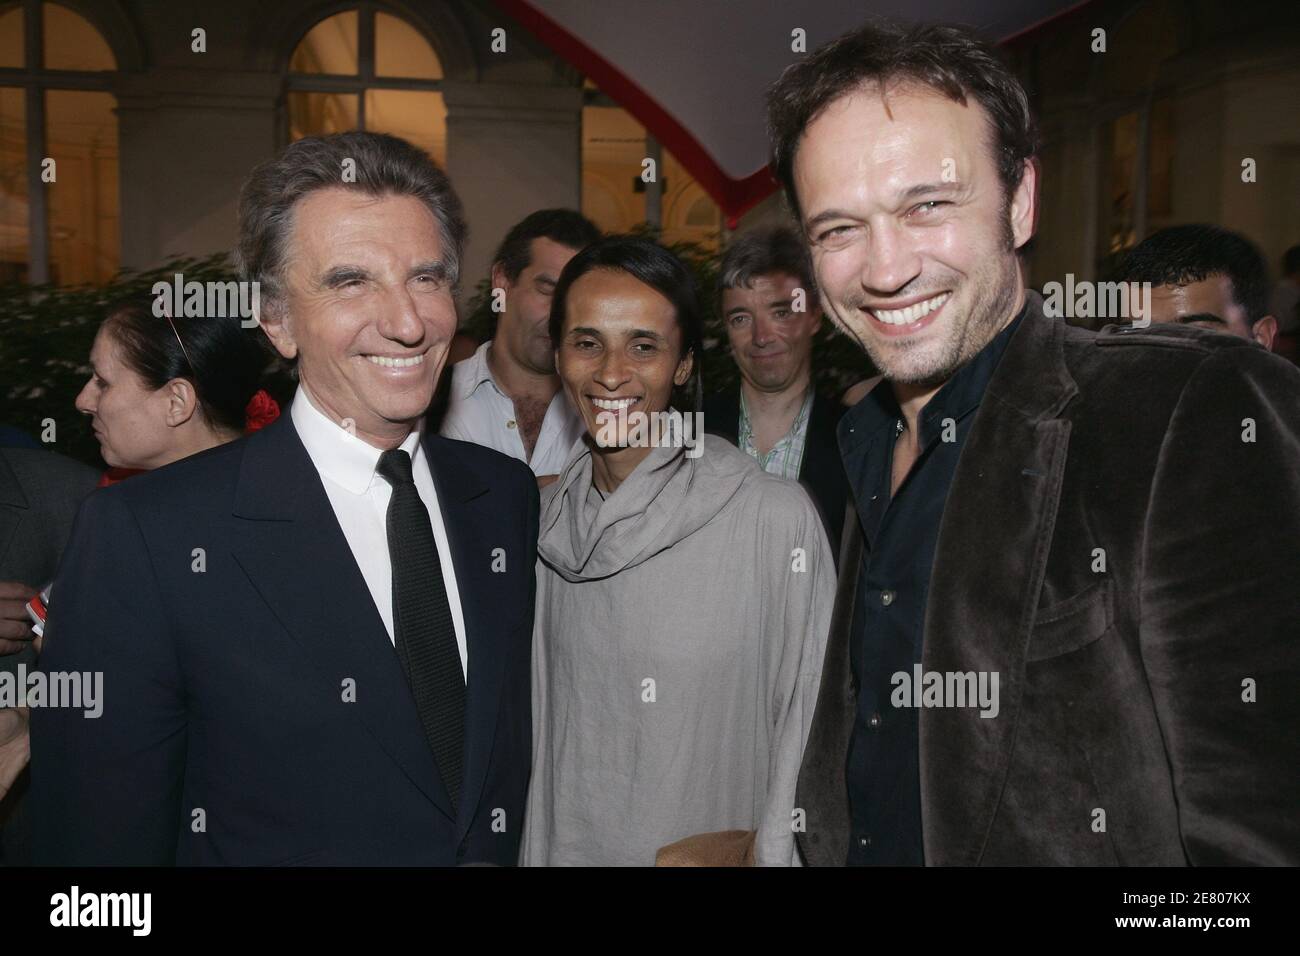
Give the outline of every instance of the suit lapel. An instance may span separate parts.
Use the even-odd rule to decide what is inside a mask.
[[[455,453],[455,444],[435,435],[426,435],[424,442],[453,559],[467,642],[467,701],[464,775],[459,822],[461,835],[468,830],[485,784],[500,706],[503,670],[509,651],[493,598],[500,590],[499,577],[492,571],[493,549],[506,543],[494,541],[492,533],[498,526],[492,519],[488,482],[465,465]]]
[[[723,393],[715,393],[705,397],[703,409],[706,432],[718,435],[725,438],[733,445],[738,445],[739,418],[740,410],[739,398],[740,394],[739,385]]]
[[[16,533],[22,521],[23,514],[29,509],[29,504],[16,476],[3,455],[0,455],[0,563],[4,562],[10,548],[17,539]],[[42,587],[45,582],[35,582],[36,587]]]
[[[818,491],[818,498],[830,499],[839,483],[837,471],[842,473],[843,466],[840,457],[836,434],[838,420],[829,400],[818,394],[814,396],[806,437],[804,458],[800,468],[800,478]]]
[[[981,718],[978,707],[922,709],[918,715],[925,861],[933,865],[974,865],[980,860],[1008,770],[1023,689],[1025,657],[1049,551],[1068,450],[1070,423],[1057,416],[1078,391],[1063,362],[1063,324],[1042,317],[1040,301],[1030,292],[1030,311],[1009,345],[987,389],[964,446],[942,520],[929,592],[922,664],[924,672],[996,672],[999,676],[999,711],[997,717]]]
[[[332,693],[342,693],[342,681],[355,679],[356,701],[349,705],[382,747],[414,783],[446,816],[455,819],[446,790],[440,780],[410,691],[397,656],[313,464],[287,414],[248,439],[237,486],[234,513],[238,523],[235,557],[278,620],[314,661]]]

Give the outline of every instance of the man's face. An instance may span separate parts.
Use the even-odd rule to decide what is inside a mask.
[[[523,269],[515,282],[510,282],[500,264],[493,267],[493,287],[505,290],[505,310],[501,315],[495,339],[509,353],[516,363],[538,374],[550,375],[555,373],[554,349],[549,334],[549,319],[554,288],[563,269],[578,250],[543,237],[531,240],[529,265]]]
[[[441,236],[434,216],[422,202],[410,196],[367,196],[340,187],[314,191],[295,206],[286,272],[284,313],[263,321],[269,336],[284,357],[298,356],[299,377],[323,412],[340,423],[351,418],[358,437],[378,446],[389,447],[406,436],[430,404],[457,321]]]
[[[803,285],[797,277],[783,272],[756,277],[750,286],[724,289],[722,301],[724,323],[735,359],[744,380],[755,390],[767,392],[781,392],[800,381],[809,369],[813,336],[821,320],[820,308],[809,300],[804,289],[803,311],[794,311],[796,292]]]
[[[992,158],[991,133],[984,109],[972,99],[964,106],[924,88],[895,87],[883,102],[878,88],[868,87],[835,101],[805,129],[794,163],[794,181],[825,310],[841,329],[857,341],[888,380],[927,387],[944,381],[988,343],[1023,303],[1023,286],[1015,252],[1032,234],[1035,172],[1026,162],[1022,180],[1008,204]]]
[[[585,273],[570,286],[561,341],[556,353],[557,369],[571,403],[581,412],[588,432],[594,439],[601,430],[600,413],[619,412],[651,414],[669,409],[673,387],[683,385],[691,374],[692,356],[681,357],[682,339],[673,304],[656,290],[623,271],[600,269]],[[625,449],[638,457],[648,449]],[[626,437],[620,426],[617,442],[623,443]]]
[[[1215,274],[1203,280],[1181,285],[1167,285],[1153,286],[1151,292],[1151,318],[1154,323],[1179,323],[1187,316],[1201,314],[1217,316],[1222,322],[1197,321],[1190,324],[1216,331],[1230,333],[1248,339],[1252,338],[1252,327],[1245,310],[1235,299],[1231,280],[1227,275]]]

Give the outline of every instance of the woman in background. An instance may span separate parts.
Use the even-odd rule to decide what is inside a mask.
[[[107,484],[128,474],[157,468],[232,440],[273,420],[279,414],[275,401],[257,387],[270,359],[259,328],[245,329],[238,318],[155,317],[151,298],[112,308],[96,336],[90,355],[92,375],[75,400],[77,410],[91,417],[93,429],[109,471],[100,484]]]

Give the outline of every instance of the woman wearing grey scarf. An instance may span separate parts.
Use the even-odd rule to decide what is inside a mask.
[[[834,566],[816,509],[800,485],[761,472],[752,459],[670,408],[671,392],[689,379],[698,341],[699,311],[689,272],[672,254],[648,240],[612,236],[577,254],[555,288],[551,325],[559,375],[589,430],[558,480],[543,492],[533,658],[534,761],[520,862],[529,865],[652,865],[660,848],[689,837],[720,831],[756,831],[752,858],[760,865],[797,865],[795,786],[818,688],[834,590]]]

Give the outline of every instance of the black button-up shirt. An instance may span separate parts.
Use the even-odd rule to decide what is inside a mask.
[[[893,673],[908,673],[922,660],[923,630],[931,573],[942,515],[963,445],[992,374],[1025,312],[1021,313],[932,397],[919,417],[919,453],[913,467],[891,500],[892,461],[896,438],[903,426],[902,414],[888,383],[882,383],[845,415],[839,426],[839,441],[865,540],[850,645],[856,709],[846,768],[850,810],[849,865],[920,865],[924,864],[920,798],[918,711],[890,706]]]

